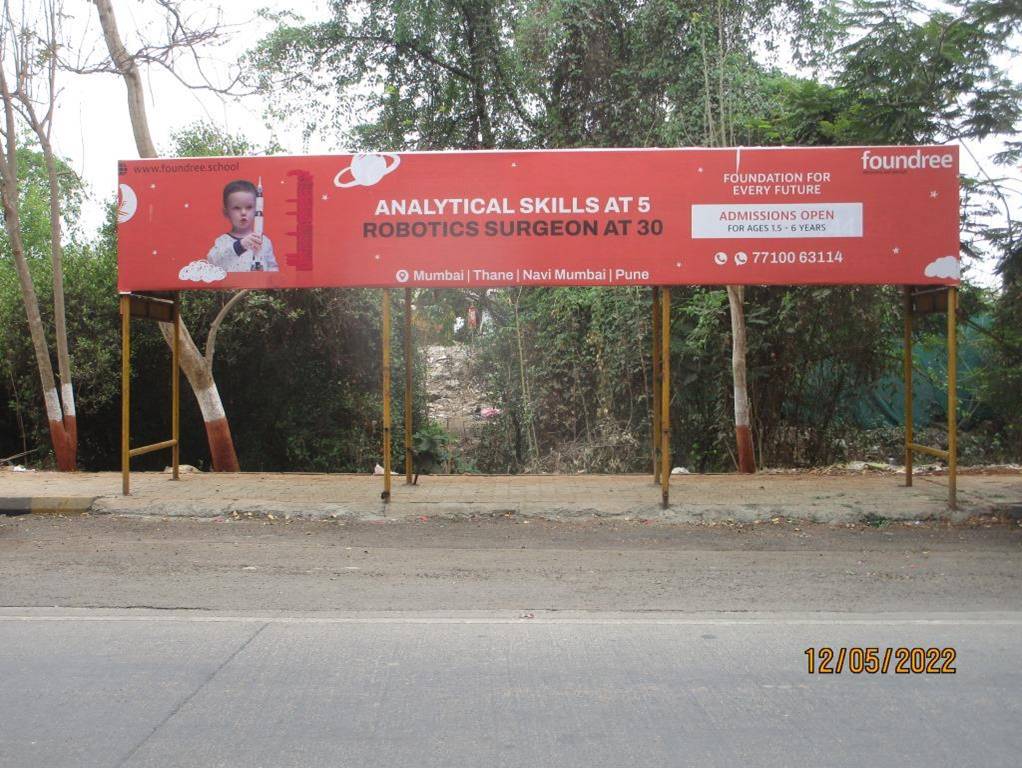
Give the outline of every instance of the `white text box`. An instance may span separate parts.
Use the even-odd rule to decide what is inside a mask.
[[[692,206],[692,238],[699,239],[766,238],[809,238],[862,237],[863,203],[796,203],[792,204],[717,204]]]

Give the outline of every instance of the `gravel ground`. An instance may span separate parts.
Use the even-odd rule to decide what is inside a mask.
[[[757,524],[677,525],[635,521],[554,522],[511,515],[495,519],[356,522],[88,516],[31,516],[0,518],[0,606],[141,607],[255,611],[412,610],[755,611],[997,611],[1022,609],[1022,526],[1015,520],[976,519],[970,524],[930,523],[832,526],[782,520]]]

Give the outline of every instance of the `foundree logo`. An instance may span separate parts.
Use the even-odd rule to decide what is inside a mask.
[[[931,150],[925,153],[919,148],[914,153],[908,154],[903,152],[878,154],[868,149],[862,152],[861,158],[863,170],[867,172],[904,172],[909,170],[953,168],[954,155],[950,153],[942,153],[938,150]]]

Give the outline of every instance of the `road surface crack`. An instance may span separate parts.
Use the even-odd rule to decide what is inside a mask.
[[[180,702],[123,758],[117,763],[116,768],[120,768],[129,762],[141,748],[171,719],[183,708],[204,688],[216,677],[219,672],[223,669],[253,641],[269,624],[264,622],[254,631],[252,635],[233,652],[219,665],[186,697]]]

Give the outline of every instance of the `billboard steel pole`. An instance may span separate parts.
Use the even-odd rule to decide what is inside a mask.
[[[121,442],[122,487],[122,495],[129,495],[130,489],[129,473],[130,457],[130,337],[131,309],[129,296],[122,295],[120,303],[122,326],[122,375],[121,379],[122,391],[122,419]]]
[[[172,439],[174,443],[172,450],[172,480],[179,480],[180,444],[180,331],[181,327],[180,316],[180,293],[174,293],[173,317],[172,372]]]
[[[952,511],[957,508],[957,413],[957,318],[958,290],[954,287],[948,287],[947,303],[948,384],[948,458],[949,480],[949,507]]]
[[[660,479],[662,494],[662,505],[664,509],[668,508],[669,502],[670,458],[670,417],[669,413],[670,387],[670,288],[664,287],[660,290],[661,314],[661,393],[661,434]]]
[[[390,303],[390,289],[384,288],[382,294],[382,367],[383,411],[382,415],[383,423],[383,450],[384,490],[381,497],[384,502],[389,502],[391,493],[391,371],[390,362],[391,326]]]
[[[652,438],[652,456],[654,483],[660,483],[659,448],[661,437],[661,405],[660,400],[661,380],[661,344],[660,289],[654,285],[652,292],[652,353],[653,377]]]
[[[412,296],[410,288],[406,288],[404,294],[404,319],[405,323],[404,337],[405,373],[404,409],[404,439],[406,484],[412,484],[413,478],[412,433],[413,422],[412,403],[413,375],[412,334]]]
[[[913,483],[913,455],[912,444],[914,439],[913,428],[913,366],[912,335],[913,325],[912,318],[913,312],[912,289],[905,285],[903,306],[904,318],[903,341],[903,371],[904,393],[904,435],[905,445],[904,456],[906,476],[905,483],[906,487],[911,487]]]

